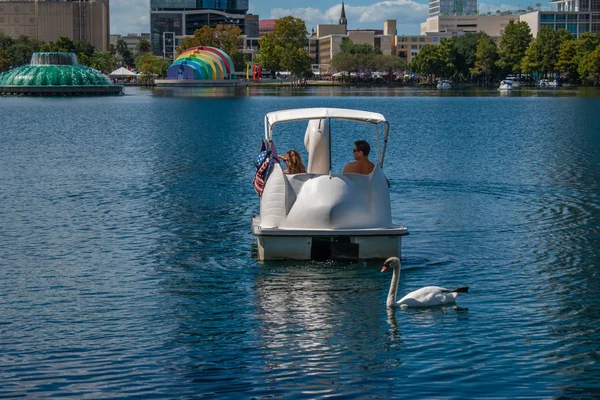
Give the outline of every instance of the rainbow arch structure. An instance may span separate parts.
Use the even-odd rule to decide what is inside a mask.
[[[227,53],[217,48],[206,46],[198,46],[187,49],[176,58],[167,71],[167,79],[172,80],[216,80],[233,79],[235,70],[233,62]]]

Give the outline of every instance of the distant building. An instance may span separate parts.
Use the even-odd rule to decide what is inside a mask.
[[[124,40],[127,45],[128,50],[133,53],[137,52],[136,51],[137,44],[143,39],[150,41],[151,37],[150,33],[143,33],[139,34],[135,33],[129,33],[126,35],[122,35],[118,34],[110,35],[110,44],[115,46],[120,39]]]
[[[423,23],[421,23],[421,35],[425,35],[428,33],[449,33],[449,36],[455,36],[470,32],[478,32],[482,31],[493,37],[499,37],[503,35],[505,28],[511,19],[518,21],[519,15],[484,15],[462,16],[455,15],[449,16],[437,15],[439,16],[430,17]]]
[[[477,0],[429,0],[429,17],[440,15],[478,15]]]
[[[109,0],[52,1],[38,1],[13,0],[9,1],[0,1],[0,32],[12,37],[23,35],[46,42],[55,41],[61,36],[67,37],[74,41],[86,41],[92,44],[97,50],[106,51],[109,45],[110,26],[109,15]]]
[[[600,33],[600,0],[560,0],[551,2],[557,8],[553,11],[534,11],[520,16],[520,21],[524,21],[530,26],[533,36],[536,37],[540,29],[545,26],[556,30],[561,29],[565,29],[569,32],[576,38],[585,32]]]
[[[173,59],[176,45],[187,36],[192,36],[196,30],[204,26],[216,27],[218,25],[237,25],[241,30],[243,35],[250,37],[258,37],[259,31],[258,15],[247,14],[248,8],[248,0],[150,0],[150,20],[152,51],[156,55],[162,56],[168,59]]]
[[[263,37],[265,35],[269,33],[273,33],[275,30],[275,24],[277,20],[275,19],[269,19],[265,20],[260,20],[259,23],[259,37]]]

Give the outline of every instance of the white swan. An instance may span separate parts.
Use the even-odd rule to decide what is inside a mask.
[[[396,306],[404,308],[413,307],[429,307],[455,303],[456,297],[461,293],[468,293],[468,287],[461,287],[451,290],[435,286],[427,286],[407,294],[403,298],[396,302],[397,291],[400,275],[401,265],[399,257],[391,257],[386,260],[380,272],[385,272],[388,268],[393,267],[393,275],[386,303],[387,307],[392,307]]]

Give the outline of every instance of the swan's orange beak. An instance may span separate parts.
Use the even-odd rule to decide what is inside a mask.
[[[384,264],[380,272],[384,272],[389,268],[389,264],[385,263],[387,264]]]

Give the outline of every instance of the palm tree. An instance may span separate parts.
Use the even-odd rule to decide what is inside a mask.
[[[110,73],[114,68],[113,56],[107,51],[96,51],[90,60],[90,67],[98,70],[104,73]]]
[[[116,52],[123,56],[128,49],[127,43],[126,43],[124,39],[119,39],[116,44]]]
[[[136,48],[139,54],[140,53],[146,53],[150,52],[151,48],[151,44],[148,39],[144,38],[143,38],[137,43]]]

